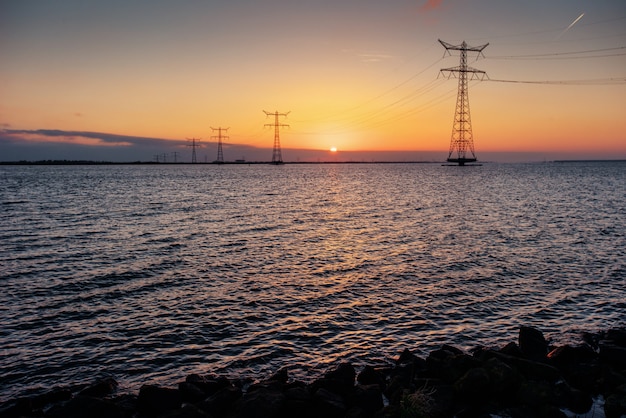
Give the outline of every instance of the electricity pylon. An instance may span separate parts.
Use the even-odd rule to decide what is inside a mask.
[[[475,47],[468,46],[465,41],[458,45],[453,45],[440,40],[439,41],[449,55],[451,50],[460,51],[460,65],[456,67],[446,68],[440,70],[443,75],[447,72],[447,78],[456,77],[458,73],[458,90],[454,120],[449,153],[447,160],[448,162],[457,163],[461,166],[468,162],[473,162],[477,161],[474,149],[470,113],[468,90],[468,73],[469,75],[469,80],[483,80],[486,76],[486,72],[472,68],[467,65],[467,52],[477,52],[478,56],[483,55],[482,52],[490,43]],[[471,153],[471,157],[467,156],[468,149]],[[456,152],[455,156],[452,155]]]
[[[280,143],[279,132],[280,127],[289,127],[289,125],[279,123],[279,117],[282,116],[286,117],[290,112],[284,113],[279,113],[276,111],[272,113],[265,111],[264,112],[267,116],[274,115],[274,124],[265,124],[265,126],[272,126],[275,128],[274,143],[272,159],[272,164],[278,165],[283,163]]]
[[[222,147],[222,143],[223,139],[227,139],[230,137],[222,135],[222,131],[228,131],[229,128],[221,128],[223,127],[214,128],[210,127],[214,131],[218,131],[218,135],[216,136],[212,136],[211,139],[218,139],[218,147],[217,158],[215,162],[219,164],[223,164],[224,162],[223,152]]]
[[[200,146],[199,141],[201,140],[197,138],[187,138],[191,143],[186,145],[192,147],[192,162],[193,164],[197,163],[196,150],[196,148]]]

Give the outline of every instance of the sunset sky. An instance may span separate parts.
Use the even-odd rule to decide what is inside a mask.
[[[626,1],[616,0],[564,0],[515,2],[496,0],[318,0],[314,1],[258,0],[205,1],[125,0],[1,0],[0,9],[0,161],[51,159],[82,159],[124,161],[152,160],[155,153],[179,152],[181,160],[189,160],[191,152],[186,138],[201,138],[204,146],[198,154],[214,160],[216,151],[211,127],[229,127],[224,158],[271,159],[274,131],[264,126],[273,122],[263,111],[291,113],[280,122],[291,125],[280,132],[284,160],[337,159],[356,151],[367,151],[367,159],[397,159],[404,155],[417,160],[440,153],[442,161],[448,154],[458,81],[441,77],[438,70],[459,65],[458,53],[448,57],[438,39],[457,45],[464,40],[470,45],[489,44],[479,61],[472,54],[469,65],[487,72],[490,80],[470,83],[470,108],[477,156],[516,153],[556,158],[626,158]]]

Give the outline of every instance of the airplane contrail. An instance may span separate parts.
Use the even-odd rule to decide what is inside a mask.
[[[556,39],[558,39],[561,37],[572,27],[586,14],[583,12],[564,30],[558,35]]]

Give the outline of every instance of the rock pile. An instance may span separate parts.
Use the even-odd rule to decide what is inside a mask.
[[[626,329],[614,329],[598,334],[585,334],[580,345],[551,348],[540,331],[529,327],[521,327],[518,343],[511,343],[499,350],[477,348],[470,354],[446,344],[422,359],[405,349],[393,365],[383,368],[367,366],[358,372],[351,364],[344,363],[309,384],[289,380],[287,369],[282,369],[266,380],[249,385],[222,377],[190,375],[174,389],[145,384],[136,395],[116,395],[117,383],[112,379],[104,379],[78,391],[66,389],[54,390],[42,395],[9,401],[0,407],[0,417],[41,417],[64,418],[92,417],[147,418],[270,418],[294,417],[299,418],[353,418],[488,417],[492,415],[514,417],[564,417],[567,410],[571,414],[586,414],[595,403],[603,406],[604,415],[609,418],[626,416]]]

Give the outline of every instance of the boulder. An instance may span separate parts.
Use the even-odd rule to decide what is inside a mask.
[[[79,395],[64,403],[55,405],[47,411],[46,416],[52,418],[82,418],[86,417],[95,418],[125,418],[124,411],[117,405],[110,401],[99,398],[81,395]]]
[[[105,378],[97,381],[80,391],[79,395],[94,397],[98,397],[102,398],[114,393],[118,386],[118,382],[114,378],[110,377]]]
[[[219,416],[224,414],[242,395],[241,389],[231,385],[221,389],[203,401],[197,404],[199,408],[211,415]]]
[[[356,373],[355,369],[352,364],[348,363],[341,363],[337,368],[326,373],[324,377],[327,379],[336,380],[341,382],[347,386],[353,386],[355,382]]]
[[[383,374],[372,366],[366,365],[357,376],[357,382],[363,385],[370,385],[374,384],[378,385],[383,391],[385,387],[385,378]]]
[[[376,384],[372,385],[357,385],[355,388],[354,394],[351,400],[350,404],[356,407],[364,415],[371,416],[376,412],[382,409],[384,407],[382,393],[380,386]]]
[[[262,388],[247,393],[238,400],[236,409],[237,411],[235,415],[236,418],[266,418],[278,416],[286,400],[286,396],[281,391]]]
[[[143,385],[140,389],[137,401],[137,407],[143,414],[149,417],[155,416],[166,411],[181,408],[182,400],[180,392],[176,389],[164,388],[154,385]]]
[[[542,332],[533,327],[521,326],[519,332],[518,340],[520,349],[524,356],[533,361],[544,361],[548,352],[548,344]]]
[[[348,408],[343,398],[339,395],[322,388],[321,388],[314,393],[315,416],[329,418],[339,418],[344,415]]]

